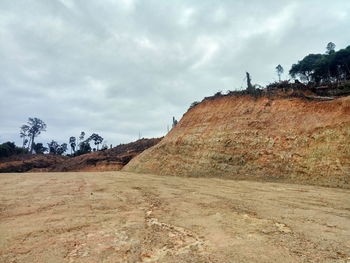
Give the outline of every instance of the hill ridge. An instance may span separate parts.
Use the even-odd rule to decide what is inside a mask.
[[[249,95],[227,96],[205,100],[188,110],[175,128],[170,131],[160,143],[143,152],[124,167],[124,171],[151,173],[162,175],[191,176],[213,176],[238,179],[246,179],[290,182],[349,188],[350,166],[349,158],[350,154],[350,96],[341,97],[326,101],[308,100],[304,98],[269,96],[254,97]]]

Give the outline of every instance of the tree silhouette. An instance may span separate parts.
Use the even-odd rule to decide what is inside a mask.
[[[76,137],[72,136],[69,138],[69,143],[71,147],[71,155],[73,151],[75,154],[76,141]]]
[[[22,147],[17,147],[14,142],[7,142],[0,144],[0,158],[5,157],[11,156],[12,155],[16,155],[20,154],[27,153],[27,149],[21,148]]]
[[[89,138],[89,140],[93,140],[95,145],[97,146],[97,150],[99,150],[99,143],[100,145],[103,141],[103,137],[102,137],[99,135],[95,133],[93,133]]]
[[[341,49],[337,51],[334,50],[335,44],[331,42],[327,45],[326,54],[310,54],[306,56],[301,60],[297,63],[292,65],[292,67],[288,73],[294,78],[298,77],[301,80],[305,82],[313,82],[316,84],[328,83],[332,83],[336,82],[350,79],[350,46],[346,47],[345,49]]]
[[[253,94],[255,93],[255,89],[251,82],[251,78],[249,73],[247,72],[246,71],[247,86],[247,91],[249,94]]]
[[[79,149],[80,149],[83,142],[84,142],[85,133],[83,130],[80,134],[79,139],[79,145],[78,143]]]
[[[326,54],[330,54],[329,55],[334,53],[335,52],[335,48],[336,46],[333,42],[329,42],[326,47]]]
[[[79,140],[82,141],[83,141],[85,136],[85,132],[83,131],[82,131],[79,137]]]
[[[61,155],[67,151],[67,145],[68,144],[64,143],[63,144],[62,143],[58,149],[57,154],[60,155]]]
[[[316,66],[318,65],[323,56],[322,54],[309,54],[296,64],[293,64],[291,69],[289,73],[293,78],[298,77],[303,81],[309,82],[314,80],[314,74]]]
[[[91,147],[88,141],[84,141],[82,142],[81,142],[79,146],[79,151],[78,149],[75,153],[75,156],[77,156],[91,152]]]
[[[25,147],[28,142],[28,141],[27,137],[29,136],[28,131],[29,133],[29,126],[27,125],[22,125],[21,128],[20,132],[20,136],[22,139],[23,140],[22,147],[25,148]]]
[[[29,148],[31,153],[33,152],[33,148],[35,144],[35,137],[36,137],[41,134],[42,131],[46,131],[46,125],[41,119],[37,118],[28,118],[27,124],[21,126],[20,136],[24,139],[27,135],[29,138],[28,150]]]
[[[178,123],[178,122],[173,115],[172,126],[173,129]]]
[[[49,149],[46,147],[44,147],[42,143],[35,143],[33,147],[34,150],[36,154],[43,154]]]
[[[49,144],[48,142],[49,154],[60,155],[62,155],[65,151],[66,153],[67,148],[67,144],[65,143],[61,144],[61,145],[56,142],[57,141],[52,140]]]
[[[279,82],[281,82],[281,74],[283,74],[284,70],[282,66],[280,64],[275,68],[279,78]]]

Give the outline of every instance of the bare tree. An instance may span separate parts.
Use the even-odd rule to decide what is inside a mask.
[[[174,118],[176,117],[173,117],[172,124],[172,128],[174,128],[178,123],[178,121]]]
[[[254,94],[256,90],[254,86],[252,85],[251,80],[250,74],[247,72],[246,71],[247,86],[247,92],[250,94]]]
[[[275,68],[279,78],[279,82],[281,82],[281,75],[282,75],[284,71],[283,67],[279,64],[276,68]]]
[[[72,136],[69,138],[69,143],[71,147],[71,155],[73,151],[75,154],[76,141],[76,137]]]
[[[21,139],[22,137],[23,142],[22,147],[25,148],[25,147],[28,142],[28,141],[27,137],[29,136],[28,131],[29,133],[29,126],[27,125],[23,125],[21,126],[20,135]]]

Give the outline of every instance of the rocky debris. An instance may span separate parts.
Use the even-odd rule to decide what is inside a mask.
[[[275,223],[276,226],[280,232],[286,233],[290,233],[292,232],[290,228],[284,224],[282,223]]]
[[[336,98],[334,97],[318,96],[306,96],[304,97],[311,100],[315,100],[326,101],[333,100]]]

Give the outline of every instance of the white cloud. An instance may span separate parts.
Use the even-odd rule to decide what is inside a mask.
[[[73,0],[57,0],[60,2],[66,7],[72,10],[74,9],[75,5]]]
[[[115,0],[95,1],[87,0],[25,1],[1,0],[0,5],[0,93],[2,100],[0,104],[0,139],[20,141],[17,129],[30,117],[39,117],[48,123],[48,130],[38,138],[44,142],[53,139],[63,141],[83,130],[88,133],[97,131],[110,143],[116,144],[137,139],[139,132],[148,137],[164,135],[173,115],[179,119],[192,102],[213,94],[219,90],[237,89],[244,85],[243,79],[246,71],[250,72],[255,83],[266,84],[276,78],[274,67],[281,63],[287,72],[290,65],[309,53],[322,52],[329,41],[333,41],[339,49],[350,44],[347,32],[350,25],[349,15],[350,5],[346,0],[333,1],[331,5],[316,0],[252,1],[206,1]]]
[[[199,60],[195,62],[196,63],[190,67],[193,69],[197,69],[200,67],[204,66],[209,63],[213,58],[217,52],[219,50],[220,46],[214,39],[207,37],[199,36],[194,45],[195,52],[199,52],[199,56],[200,56]]]
[[[179,20],[179,24],[182,26],[189,26],[194,24],[194,21],[195,9],[190,7],[185,7],[187,8],[184,8],[180,15]]]

